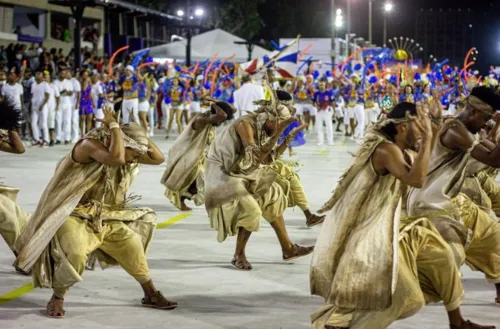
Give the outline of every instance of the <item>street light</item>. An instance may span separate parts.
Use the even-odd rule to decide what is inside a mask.
[[[394,7],[394,5],[390,2],[386,2],[384,5],[384,21],[383,40],[383,44],[386,44],[387,40],[387,18],[389,14],[393,11]]]
[[[181,17],[184,16],[184,11],[182,10],[178,10],[177,12],[177,16]]]
[[[195,11],[195,16],[199,17],[203,16],[204,12],[204,10],[200,8],[197,8]]]

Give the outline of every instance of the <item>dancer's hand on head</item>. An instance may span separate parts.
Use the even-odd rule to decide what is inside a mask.
[[[216,113],[214,114],[212,114],[213,120],[216,122],[222,122],[226,120],[227,116],[227,115],[222,108],[215,104],[212,104],[212,108],[214,109]]]
[[[93,119],[97,122],[100,122],[108,126],[112,123],[117,123],[117,122],[114,111],[113,111],[111,107],[104,107],[103,110],[104,117],[101,119],[97,118]]]
[[[425,106],[420,103],[418,104],[417,105],[417,118],[413,120],[422,133],[423,137],[432,137],[432,127],[429,115],[429,111],[428,110]]]

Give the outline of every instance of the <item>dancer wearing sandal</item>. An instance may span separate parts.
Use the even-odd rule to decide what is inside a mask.
[[[489,167],[500,168],[500,116],[494,112],[500,108],[500,97],[491,89],[487,87],[477,87],[472,90],[464,109],[457,117],[446,120],[441,127],[437,136],[430,163],[430,170],[425,184],[420,189],[411,189],[408,198],[408,216],[420,216],[430,212],[439,213],[432,220],[442,236],[451,245],[458,266],[466,263],[474,269],[484,273],[488,282],[496,285],[496,298],[500,300],[500,223],[487,212],[477,205],[461,192],[468,175],[475,175],[479,172]],[[496,121],[495,126],[486,137],[477,135],[492,118]]]
[[[371,127],[353,164],[342,177],[332,197],[319,212],[329,211],[316,244],[311,267],[311,293],[325,298],[325,305],[311,316],[313,329],[349,328],[354,329],[385,329],[395,321],[414,315],[427,303],[443,301],[452,325],[461,327],[464,323],[459,309],[464,297],[463,288],[451,249],[441,237],[430,221],[424,218],[400,222],[402,191],[405,185],[418,187],[423,184],[428,170],[432,138],[432,129],[428,113],[423,107],[408,103],[401,103],[382,121]],[[403,155],[407,149],[418,151],[413,163]],[[473,328],[492,328],[477,326]]]
[[[164,160],[164,156],[154,144],[146,137],[146,132],[136,123],[125,125],[121,130],[112,108],[104,108],[104,118],[98,120],[103,123],[104,127],[94,129],[76,143],[72,150],[58,165],[54,176],[45,190],[34,214],[16,243],[16,249],[19,253],[15,264],[24,271],[32,270],[34,287],[53,288],[53,296],[47,307],[47,316],[60,318],[64,316],[63,301],[71,286],[80,281],[87,262],[87,268],[93,268],[97,259],[104,269],[114,265],[119,265],[139,282],[144,292],[143,305],[163,309],[174,309],[177,304],[168,300],[157,290],[153,284],[145,255],[156,226],[156,216],[152,209],[127,207],[132,199],[125,197],[136,168],[140,164],[160,165]]]
[[[193,200],[198,207],[204,203],[204,166],[206,154],[209,146],[215,137],[215,128],[228,120],[232,120],[235,110],[230,104],[223,102],[211,103],[211,111],[202,114],[197,113],[171,147],[167,159],[167,166],[160,182],[166,186],[165,195],[172,203],[177,208],[182,211],[190,211],[191,209],[185,203],[186,199]]]
[[[275,182],[277,173],[269,164],[269,156],[274,150],[278,140],[283,132],[293,120],[290,110],[287,106],[279,103],[275,91],[271,91],[271,102],[263,101],[263,105],[254,113],[250,113],[240,118],[227,127],[222,133],[217,135],[208,152],[205,169],[205,205],[210,218],[211,227],[218,231],[217,241],[222,242],[229,236],[237,235],[236,251],[232,263],[236,268],[251,271],[252,267],[246,258],[245,249],[251,233],[259,230],[261,217],[265,218],[271,225],[275,231],[281,246],[284,260],[290,260],[312,253],[313,247],[305,248],[293,244],[288,235],[283,217],[283,213],[287,205],[287,200],[282,188]]]
[[[17,196],[19,189],[0,184],[0,234],[4,239],[13,252],[16,256],[15,243],[21,233],[29,218],[29,214],[24,212],[16,203]],[[6,100],[0,103],[0,151],[17,154],[23,154],[25,150],[22,140],[18,134],[17,129],[21,127],[21,109],[16,107],[12,100]],[[25,275],[30,274],[17,268],[16,271]]]

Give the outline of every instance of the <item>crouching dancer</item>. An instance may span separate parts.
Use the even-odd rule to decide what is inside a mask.
[[[145,255],[156,225],[156,216],[152,209],[127,207],[126,193],[130,185],[133,171],[138,164],[160,165],[164,160],[164,156],[154,144],[146,137],[146,132],[135,123],[120,128],[111,109],[104,109],[104,119],[99,119],[106,127],[94,129],[77,142],[72,150],[58,165],[54,176],[43,193],[35,213],[16,243],[16,249],[19,253],[15,265],[26,271],[32,269],[34,287],[53,288],[53,295],[47,306],[47,317],[62,318],[65,314],[63,306],[64,297],[72,285],[80,281],[87,259],[94,256],[99,260],[102,268],[119,265],[139,282],[144,291],[143,306],[164,309],[172,309],[177,307],[177,303],[169,301],[154,287]]]
[[[283,214],[287,206],[287,199],[281,187],[275,182],[277,174],[268,158],[273,151],[279,138],[285,129],[294,121],[288,108],[284,105],[277,103],[277,97],[273,92],[271,103],[262,107],[255,113],[250,113],[233,122],[222,133],[217,135],[208,152],[205,168],[205,203],[212,227],[218,231],[218,241],[222,242],[229,236],[237,235],[236,251],[231,265],[241,270],[251,270],[252,266],[246,258],[245,249],[251,233],[259,230],[261,217],[265,218],[271,225],[275,231],[282,248],[283,260],[287,261],[310,254],[314,247],[303,247],[293,244],[288,235],[284,221]]]

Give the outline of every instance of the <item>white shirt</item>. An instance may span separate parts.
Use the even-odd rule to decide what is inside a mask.
[[[238,111],[240,116],[244,115],[248,112],[252,112],[259,108],[258,106],[253,104],[254,101],[265,99],[264,90],[262,86],[257,85],[250,82],[248,82],[240,86],[242,87],[234,92],[234,106]]]
[[[17,83],[13,85],[8,84],[4,84],[1,88],[1,94],[6,100],[10,102],[14,105],[15,109],[21,110],[22,108],[21,99],[23,96],[24,91],[22,85],[18,83]]]
[[[60,96],[59,90],[57,86],[53,83],[50,83],[49,85],[50,89],[50,93],[49,91],[50,96],[49,98],[48,105],[49,109],[56,109],[56,98],[59,98]]]
[[[81,92],[81,86],[80,82],[75,78],[73,78],[69,81],[72,83],[73,87],[73,94],[71,98],[72,102],[72,103],[74,106],[79,108],[79,104],[76,104],[77,98],[77,93],[80,92]]]
[[[104,93],[104,89],[102,84],[99,80],[98,82],[92,85],[91,91],[91,95],[93,102],[95,108],[97,108],[99,96],[99,94],[103,95]]]
[[[45,94],[50,94],[50,88],[47,82],[43,81],[40,83],[34,82],[31,86],[31,93],[32,97],[31,102],[33,110],[34,109],[39,109],[40,107],[43,103],[45,99]]]
[[[72,92],[74,91],[73,86],[70,80],[66,79],[62,80],[62,81],[58,79],[53,82],[53,84],[57,87],[59,94],[63,91],[68,91]],[[60,105],[63,106],[70,106],[71,104],[72,97],[70,96],[64,95],[60,95]]]

